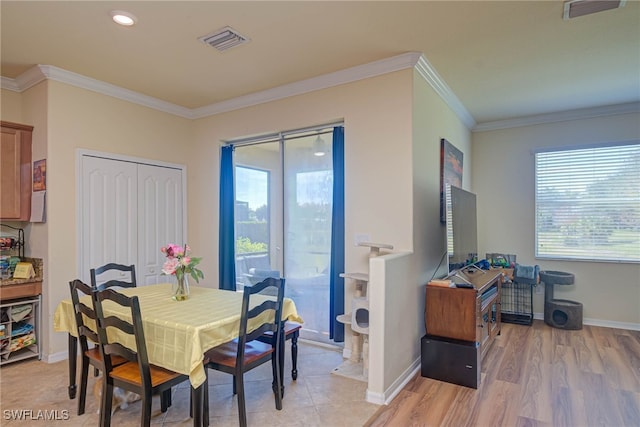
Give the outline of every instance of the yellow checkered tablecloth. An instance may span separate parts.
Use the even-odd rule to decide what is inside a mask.
[[[238,337],[242,300],[242,293],[231,291],[191,286],[189,300],[177,302],[172,299],[171,284],[158,284],[118,290],[124,294],[130,296],[136,295],[139,299],[148,354],[150,363],[189,376],[192,387],[197,388],[206,379],[203,363],[203,354],[207,350]],[[76,324],[71,299],[61,301],[54,314],[54,330],[77,335]],[[282,318],[302,323],[292,299],[285,298]],[[104,307],[105,315],[114,315],[131,320],[126,308],[119,307],[107,301]],[[133,340],[122,339],[123,344],[135,348]],[[91,306],[90,299],[86,303]],[[256,325],[261,320],[257,318]]]

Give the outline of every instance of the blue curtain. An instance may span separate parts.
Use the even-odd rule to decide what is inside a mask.
[[[333,196],[331,242],[330,288],[330,338],[337,342],[344,342],[344,325],[336,320],[336,316],[344,313],[344,279],[338,275],[345,272],[344,266],[345,246],[344,191],[344,128],[342,126],[333,128]]]
[[[235,253],[234,220],[234,183],[233,146],[222,146],[221,151],[220,180],[219,221],[219,288],[227,290],[236,290]]]

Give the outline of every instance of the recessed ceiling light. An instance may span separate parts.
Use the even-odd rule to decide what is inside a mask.
[[[114,21],[120,25],[127,26],[133,26],[137,22],[137,18],[132,14],[125,11],[115,10],[111,12],[111,16]]]

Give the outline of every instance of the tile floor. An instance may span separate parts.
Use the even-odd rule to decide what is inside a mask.
[[[366,383],[330,374],[331,370],[342,363],[341,352],[336,349],[319,346],[306,342],[299,342],[298,367],[299,374],[296,382],[291,380],[290,341],[287,341],[283,410],[277,412],[271,390],[271,368],[269,363],[256,368],[245,376],[248,424],[252,426],[268,427],[273,426],[318,426],[347,427],[362,426],[380,407],[365,401]],[[49,364],[32,359],[2,366],[0,370],[0,426],[97,426],[99,422],[98,410],[99,403],[93,393],[94,377],[90,374],[85,415],[77,416],[77,399],[70,400],[67,393],[68,379],[67,361]],[[209,370],[210,426],[238,426],[237,400],[232,394],[232,376]],[[159,397],[154,397],[152,424],[158,426],[192,426],[192,421],[189,417],[189,384],[185,383],[173,390],[173,404],[165,414],[160,413]],[[123,409],[117,409],[112,418],[112,426],[138,426],[140,417],[140,403],[136,402]],[[20,421],[12,418],[16,412],[24,414],[30,410],[29,419]],[[37,419],[51,415],[58,420]]]

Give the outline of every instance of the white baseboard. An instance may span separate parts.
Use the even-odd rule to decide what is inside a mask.
[[[68,351],[61,351],[63,352],[52,353],[54,354],[43,355],[42,360],[46,362],[47,363],[56,363],[64,360],[68,360]]]
[[[327,349],[332,350],[338,352],[342,352],[344,348],[340,345],[322,342],[310,340],[308,339],[299,338],[297,343],[304,343],[309,345]]]
[[[636,323],[620,322],[599,319],[589,318],[583,318],[583,324],[593,326],[605,327],[610,328],[628,330],[640,331],[640,324]],[[534,313],[534,319],[544,320],[544,313]]]
[[[388,405],[404,387],[419,371],[421,366],[421,358],[419,358],[413,362],[410,367],[403,372],[384,393],[375,393],[367,390],[366,395],[366,401],[380,405]]]

